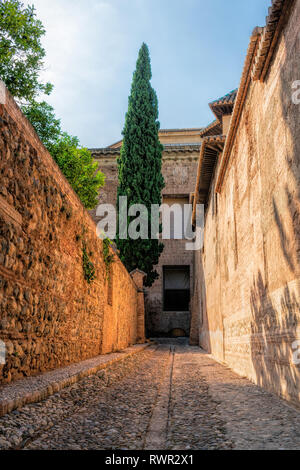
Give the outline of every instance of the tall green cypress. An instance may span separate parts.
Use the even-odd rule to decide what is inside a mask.
[[[129,238],[125,239],[120,239],[120,223],[128,226],[136,217],[126,217],[121,223],[121,216],[119,212],[119,224],[117,236],[117,246],[119,250],[121,259],[130,272],[136,268],[143,270],[147,275],[145,285],[150,287],[159,274],[152,268],[158,263],[160,254],[163,250],[163,244],[157,239],[151,240],[151,204],[161,204],[161,192],[164,186],[164,181],[161,170],[162,164],[162,146],[159,140],[158,133],[160,125],[158,119],[158,102],[156,94],[150,83],[152,75],[150,57],[148,47],[144,42],[140,49],[131,88],[123,133],[123,142],[118,161],[118,210],[119,208],[119,196],[127,196],[128,208],[134,204],[144,204],[148,210],[149,217],[148,222],[148,239],[141,239],[133,240]]]

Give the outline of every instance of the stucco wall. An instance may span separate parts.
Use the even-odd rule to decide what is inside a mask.
[[[195,264],[196,273],[195,294],[193,301],[193,342],[199,330],[199,344],[211,352],[217,359],[226,363],[237,372],[250,378],[260,385],[296,402],[300,401],[300,366],[293,363],[293,342],[300,338],[300,106],[292,103],[292,83],[299,78],[300,36],[300,1],[296,1],[294,10],[280,40],[265,83],[251,82],[225,178],[220,194],[216,195],[213,182],[207,211],[203,252],[196,253]]]
[[[147,288],[145,300],[146,314],[146,325],[148,335],[167,335],[174,329],[182,329],[188,336],[190,325],[190,312],[163,312],[163,266],[181,265],[190,266],[190,279],[191,291],[193,284],[193,252],[185,250],[185,240],[163,240],[164,246],[164,250],[156,267],[159,277],[150,288]],[[196,148],[189,147],[186,149],[163,150],[162,172],[165,180],[165,186],[163,190],[163,196],[184,196],[188,197],[194,190],[196,179],[199,150]],[[99,203],[105,203],[116,204],[118,177],[116,160],[117,156],[115,154],[111,155],[100,151],[95,151],[94,156],[99,163],[99,168],[106,176],[106,184],[99,196]],[[96,216],[96,211],[92,211],[91,214],[95,222],[99,220]],[[200,139],[198,132],[198,143]],[[185,140],[181,135],[181,140]]]
[[[137,287],[116,255],[111,269],[109,285],[103,258],[102,243],[97,237],[94,223],[27,121],[8,92],[5,105],[0,105],[0,325],[0,339],[6,344],[6,364],[0,367],[0,383],[17,379],[115,350],[120,350],[137,341],[138,300],[139,296]],[[83,276],[82,255],[82,239],[87,243],[87,250],[96,270],[96,280],[89,285]]]

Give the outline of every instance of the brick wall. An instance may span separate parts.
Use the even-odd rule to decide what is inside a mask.
[[[298,0],[281,37],[265,82],[251,81],[221,192],[216,196],[213,181],[206,218],[204,248],[203,252],[196,253],[195,266],[196,274],[195,293],[193,305],[192,339],[195,343],[198,329],[200,345],[211,352],[217,359],[226,363],[237,372],[248,377],[258,384],[290,400],[300,403],[300,366],[293,363],[293,342],[300,338],[300,106],[292,102],[292,83],[299,78],[300,34],[300,1]]]
[[[0,339],[6,343],[6,364],[0,367],[0,384],[101,354],[124,348],[142,339],[140,317],[138,326],[139,310],[142,306],[138,288],[116,255],[111,268],[109,283],[103,259],[102,242],[97,238],[94,223],[23,115],[7,91],[5,105],[0,105]],[[82,241],[84,237],[87,245],[87,250],[96,270],[96,280],[89,285],[83,276],[82,257]]]

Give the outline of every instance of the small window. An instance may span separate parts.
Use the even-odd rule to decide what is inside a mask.
[[[163,278],[164,294],[164,311],[189,311],[190,293],[190,266],[165,266],[163,270],[164,280]]]

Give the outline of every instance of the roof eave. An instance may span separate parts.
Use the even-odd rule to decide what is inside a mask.
[[[216,192],[220,192],[226,169],[228,163],[229,155],[231,151],[235,137],[240,117],[247,94],[251,78],[251,70],[258,44],[263,28],[255,28],[251,36],[245,61],[240,84],[232,114],[231,121],[227,136],[220,166],[220,168],[216,186]]]
[[[252,80],[264,80],[269,69],[274,52],[282,31],[296,0],[272,0],[272,5],[269,10],[269,14],[265,28],[257,27],[253,32],[250,41],[239,88],[224,149],[216,186],[216,192],[221,192],[222,185],[235,139],[245,101],[250,84]],[[268,51],[266,53],[265,43],[267,37],[270,44]]]
[[[226,139],[226,135],[218,135],[214,136],[208,136],[204,138],[201,146],[200,155],[198,163],[196,183],[195,194],[193,205],[192,221],[195,225],[196,211],[197,205],[199,202],[204,203],[207,201],[209,190],[213,176],[215,167],[219,154],[221,154],[223,150]],[[209,152],[213,156],[213,160],[208,173],[208,177],[209,181],[207,185],[207,191],[200,188],[202,178],[204,174],[205,170],[205,152]],[[202,195],[202,199],[203,200],[199,201],[199,196],[200,192]],[[207,155],[208,159],[210,159],[210,155]]]

